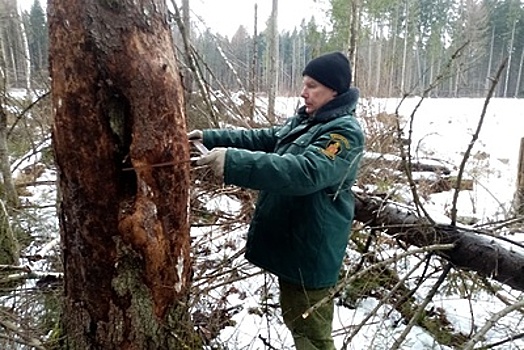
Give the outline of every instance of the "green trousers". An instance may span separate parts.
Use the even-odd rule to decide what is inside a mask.
[[[284,321],[287,327],[292,333],[297,350],[335,350],[333,339],[331,335],[334,309],[334,303],[333,299],[323,305],[305,319],[301,316],[305,311],[331,293],[329,288],[314,290],[306,290],[302,287],[279,280],[280,292],[280,303]]]

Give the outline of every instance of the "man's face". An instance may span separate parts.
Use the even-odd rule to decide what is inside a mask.
[[[308,115],[312,115],[320,108],[327,103],[335,98],[337,94],[335,91],[323,85],[314,79],[306,75],[303,78],[303,85],[301,93],[301,97],[305,100],[304,101],[306,108],[306,112]]]

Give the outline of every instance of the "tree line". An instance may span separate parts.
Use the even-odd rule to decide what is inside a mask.
[[[491,77],[502,60],[508,58],[507,68],[494,97],[524,97],[523,71],[524,59],[524,6],[520,0],[444,0],[436,2],[431,0],[375,1],[353,0],[330,0],[326,17],[331,25],[327,28],[316,23],[315,18],[305,19],[293,30],[277,31],[277,95],[295,94],[300,82],[302,70],[308,60],[321,53],[332,50],[343,50],[351,56],[354,72],[354,84],[361,89],[363,96],[394,97],[410,94],[421,95],[431,85],[430,97],[481,97],[485,95]],[[209,29],[202,31],[197,16],[190,16],[188,35],[192,46],[200,58],[205,80],[215,89],[220,87],[230,90],[250,90],[260,93],[267,92],[271,85],[270,67],[272,52],[269,48],[271,26],[250,32],[242,24],[231,38],[213,32]],[[46,16],[39,0],[35,0],[29,11],[18,12],[16,0],[0,0],[0,62],[8,87],[23,88],[42,87],[48,79],[47,49],[48,43]],[[172,20],[174,32],[178,35],[179,30]],[[269,24],[263,19],[257,19],[257,23]]]
[[[326,28],[317,24],[314,18],[304,21],[292,31],[280,31],[278,37],[278,91],[280,95],[296,93],[305,63],[311,58],[323,52],[334,50],[344,50],[350,56],[354,67],[354,84],[361,89],[363,97],[395,97],[409,94],[422,95],[431,86],[430,97],[485,97],[490,79],[503,59],[508,58],[507,69],[494,97],[524,97],[524,86],[522,81],[524,54],[524,6],[520,0],[485,0],[481,1],[451,0],[434,1],[430,0],[376,1],[354,0],[330,0],[327,16],[330,27]],[[240,26],[231,38],[215,34],[210,29],[198,32],[193,28],[192,41],[211,72],[205,77],[217,88],[217,79],[229,89],[236,90],[252,86],[258,92],[266,92],[269,82],[267,43],[269,39],[268,30],[264,30],[255,35],[250,35],[246,26]],[[252,70],[256,71],[254,84],[251,84]]]

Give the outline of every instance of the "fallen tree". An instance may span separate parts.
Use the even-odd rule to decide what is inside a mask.
[[[434,222],[429,218],[419,215],[415,209],[404,205],[383,199],[379,197],[356,194],[355,220],[362,222],[367,226],[378,229],[395,238],[407,244],[422,247],[438,244],[454,244],[454,249],[436,252],[441,256],[453,264],[456,268],[475,271],[481,275],[494,279],[517,290],[524,291],[524,247],[514,242],[507,241],[500,237],[491,236],[467,227],[448,225]]]

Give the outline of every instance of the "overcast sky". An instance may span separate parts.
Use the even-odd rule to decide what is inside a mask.
[[[20,8],[24,11],[29,11],[35,0],[17,0],[17,3]],[[45,9],[47,4],[47,0],[38,0],[43,8]]]
[[[260,32],[266,28],[266,22],[271,13],[272,1],[268,0],[190,0],[190,6],[194,14],[201,17],[207,27],[223,35],[232,36],[236,31],[240,25],[243,25],[251,35],[253,31],[254,15],[254,5],[258,2],[258,31]],[[327,0],[278,0],[278,31],[291,30],[296,27],[298,27],[304,18],[307,22],[312,16],[316,17],[317,23],[323,23],[318,19],[324,17],[323,9]]]
[[[253,35],[254,11],[254,5],[258,2],[258,31],[261,32],[266,28],[266,22],[271,13],[272,0],[191,0],[189,1],[195,23],[200,23],[199,28],[204,29],[206,27],[225,36],[231,37],[237,30],[240,25],[244,25],[248,32]],[[323,24],[320,19],[324,17],[323,7],[325,8],[327,0],[278,0],[278,31],[291,30],[296,27],[298,27],[304,18],[307,22],[313,15],[319,24]],[[22,10],[29,10],[35,0],[18,0],[18,3]],[[45,10],[47,0],[39,0],[41,5]],[[181,6],[182,0],[175,0],[176,5]],[[196,16],[200,17],[204,23],[198,20]],[[172,0],[166,0],[169,5]]]

